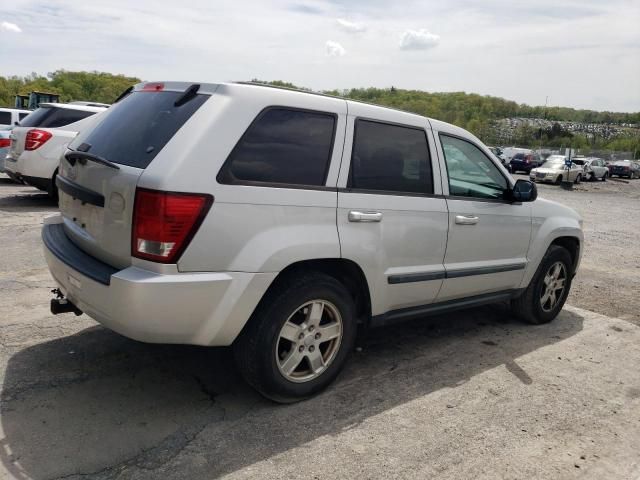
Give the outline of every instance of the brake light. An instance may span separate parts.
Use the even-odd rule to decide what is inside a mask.
[[[32,151],[38,149],[52,137],[52,134],[48,131],[36,129],[32,129],[27,132],[26,137],[25,146],[25,150]]]
[[[0,148],[7,148],[9,147],[11,143],[10,139],[6,138],[7,139],[4,138],[0,139]]]
[[[156,92],[161,91],[165,88],[163,83],[155,82],[150,82],[152,83],[147,83],[142,87],[141,91],[144,92]]]
[[[133,219],[132,238],[132,256],[161,263],[175,263],[192,239],[211,206],[213,202],[213,196],[205,194],[179,193],[158,191],[139,188],[136,191]]]

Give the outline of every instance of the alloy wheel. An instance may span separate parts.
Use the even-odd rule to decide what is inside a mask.
[[[562,262],[555,262],[548,270],[543,279],[543,286],[540,297],[540,304],[543,311],[548,312],[552,311],[560,301],[564,293],[566,287],[567,275],[567,270],[565,264]]]
[[[343,320],[337,308],[331,303],[325,300],[318,299],[307,302],[296,309],[284,324],[279,333],[275,354],[279,371],[287,380],[297,383],[308,382],[320,376],[331,364],[339,351],[343,333]]]

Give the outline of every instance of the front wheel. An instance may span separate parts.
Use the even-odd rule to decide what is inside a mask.
[[[511,302],[513,312],[519,317],[531,324],[541,324],[550,322],[557,316],[566,301],[572,283],[572,259],[568,251],[563,247],[552,245],[545,254],[532,280],[521,296]]]
[[[562,176],[558,176],[555,181],[555,185],[560,185],[562,182]]]
[[[357,330],[354,301],[347,289],[333,277],[320,273],[307,273],[286,279],[276,286],[261,303],[234,345],[234,352],[238,368],[247,382],[266,397],[281,403],[290,403],[310,397],[328,386],[337,376],[354,346]]]

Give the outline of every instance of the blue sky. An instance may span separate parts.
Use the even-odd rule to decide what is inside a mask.
[[[518,1],[498,0],[401,1],[365,0],[184,1],[144,0],[10,0],[0,4],[0,75],[46,73],[57,69],[106,71],[136,76],[148,80],[224,81],[228,80],[279,79],[315,89],[344,88],[366,86],[412,88],[430,91],[464,91],[499,96],[525,103],[557,105],[619,111],[640,111],[640,0],[575,1],[555,0]]]

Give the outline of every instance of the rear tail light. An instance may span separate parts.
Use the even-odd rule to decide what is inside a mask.
[[[7,139],[4,138],[0,139],[0,148],[7,148],[9,147],[11,143],[10,139],[6,138]]]
[[[36,129],[32,129],[27,132],[26,137],[25,146],[25,150],[32,151],[38,149],[52,137],[52,134],[48,131]]]
[[[132,256],[161,263],[175,263],[186,248],[202,222],[213,202],[212,195],[200,194],[165,192],[138,188],[136,192],[133,218],[132,239]]]

